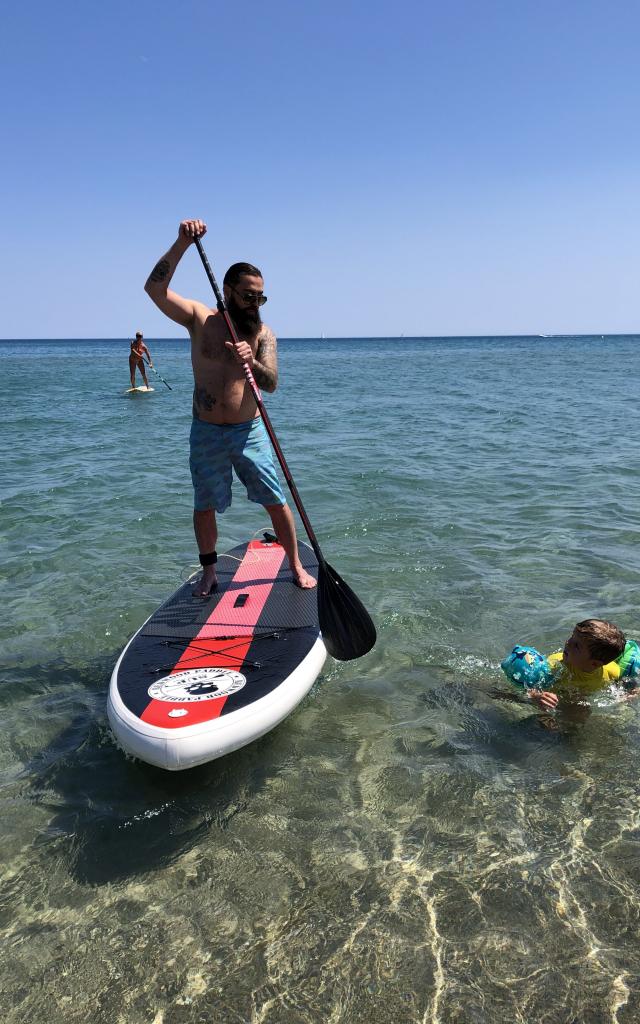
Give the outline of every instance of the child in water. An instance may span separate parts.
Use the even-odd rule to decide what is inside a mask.
[[[564,649],[548,656],[547,663],[553,673],[554,691],[542,689],[528,689],[529,697],[547,711],[555,709],[560,698],[566,694],[569,698],[589,695],[613,683],[620,683],[625,686],[628,695],[640,695],[637,677],[627,675],[629,657],[633,657],[632,648],[638,648],[632,641],[627,642],[626,637],[616,625],[607,621],[596,619],[587,619],[578,623],[564,645]]]

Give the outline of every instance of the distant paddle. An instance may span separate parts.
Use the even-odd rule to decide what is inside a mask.
[[[346,661],[358,658],[370,651],[376,642],[376,630],[371,617],[358,597],[325,560],[301,500],[262,400],[261,394],[249,365],[244,361],[243,369],[294,501],[318,561],[319,569],[317,591],[318,617],[324,643],[329,653],[338,660]],[[238,338],[220,291],[199,238],[195,238],[195,243],[217,300],[217,309],[224,318],[229,335],[234,344],[238,344]]]
[[[156,375],[166,386],[170,391],[172,388],[168,383],[158,372],[155,368],[148,360],[144,359],[144,361],[153,371]]]

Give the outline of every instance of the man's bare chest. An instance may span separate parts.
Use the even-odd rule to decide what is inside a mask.
[[[230,339],[226,331],[222,333],[217,329],[205,330],[198,336],[193,339],[193,355],[199,360],[208,362],[237,363],[237,359],[234,350],[229,343]],[[255,357],[258,346],[258,338],[238,334],[238,340],[249,344]]]

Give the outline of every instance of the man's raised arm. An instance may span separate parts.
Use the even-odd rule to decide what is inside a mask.
[[[206,225],[201,220],[187,220],[180,223],[178,238],[164,256],[159,260],[146,281],[145,290],[152,300],[169,318],[185,327],[190,327],[194,319],[196,303],[192,300],[184,298],[167,288],[181,258],[196,237],[202,237],[206,232]]]

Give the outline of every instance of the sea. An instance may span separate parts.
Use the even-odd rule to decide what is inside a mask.
[[[485,1024],[636,1024],[640,1017],[640,704],[609,691],[595,694],[577,716],[543,715],[506,681],[499,664],[516,643],[557,651],[581,618],[606,617],[640,640],[640,336],[285,339],[279,343],[280,387],[264,401],[325,557],[362,599],[377,624],[378,644],[360,661],[329,660],[307,697],[279,727],[245,749],[193,770],[171,774],[125,756],[108,728],[106,699],[111,671],[129,637],[196,567],[188,454],[192,382],[188,344],[184,339],[148,341],[159,377],[149,372],[154,392],[129,394],[127,339],[0,341],[1,502],[0,1013],[3,1024]],[[234,484],[233,505],[220,520],[219,550],[226,550],[270,527],[266,514]]]

